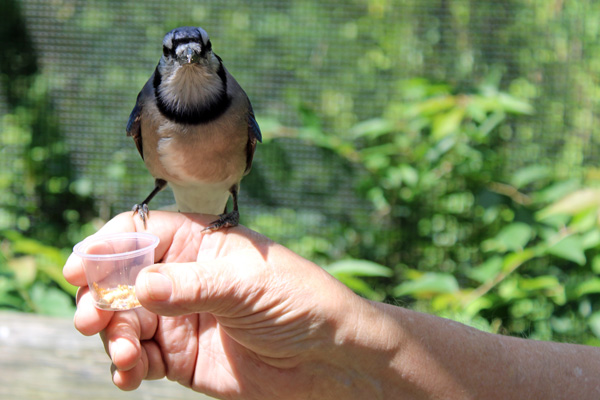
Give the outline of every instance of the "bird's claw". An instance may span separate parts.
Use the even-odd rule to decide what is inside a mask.
[[[141,204],[135,204],[132,209],[133,215],[138,214],[144,225],[144,228],[146,228],[146,222],[148,218],[149,214],[149,209],[147,204],[143,203]]]
[[[213,232],[225,228],[236,227],[239,223],[239,211],[232,211],[232,212],[219,215],[219,219],[216,220],[210,223],[207,227],[202,230],[203,233],[208,231]]]

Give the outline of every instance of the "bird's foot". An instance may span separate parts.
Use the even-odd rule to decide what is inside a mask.
[[[145,202],[141,204],[135,204],[132,209],[133,215],[138,214],[144,225],[144,228],[146,228],[146,222],[149,217],[149,211],[148,206]]]
[[[234,227],[239,224],[239,211],[232,211],[232,212],[219,215],[219,219],[214,221],[208,226],[201,231],[203,232],[209,231],[213,232],[225,228]]]

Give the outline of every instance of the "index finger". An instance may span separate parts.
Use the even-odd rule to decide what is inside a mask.
[[[129,212],[125,212],[118,215],[106,223],[95,235],[99,235],[130,232],[144,232],[153,234],[159,237],[160,241],[158,246],[155,250],[155,260],[161,260],[170,247],[177,232],[190,222],[194,226],[187,226],[187,229],[199,233],[214,219],[214,216],[206,215],[188,215],[180,213],[163,211],[152,211],[145,227],[141,219]],[[66,263],[63,269],[63,274],[68,282],[77,286],[87,286],[86,278],[81,260],[78,256],[71,254]]]
[[[138,225],[130,213],[122,213],[111,220],[100,229],[96,234],[106,234],[126,232],[134,232],[138,231]],[[87,284],[86,279],[81,261],[79,257],[72,253],[67,260],[63,269],[63,274],[66,280],[73,285],[78,286],[86,286]]]

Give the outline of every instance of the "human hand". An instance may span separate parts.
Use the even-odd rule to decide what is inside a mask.
[[[334,393],[335,381],[347,380],[351,372],[346,371],[350,355],[341,350],[344,344],[359,326],[357,310],[363,310],[368,303],[357,296],[319,267],[261,235],[241,226],[208,234],[201,232],[215,217],[209,216],[153,211],[146,228],[128,213],[117,216],[100,230],[100,234],[137,231],[151,232],[161,238],[154,257],[161,263],[146,268],[138,275],[136,293],[143,307],[121,313],[95,309],[78,257],[71,255],[64,268],[64,276],[74,285],[80,286],[74,326],[85,335],[100,334],[113,364],[113,381],[120,389],[131,390],[139,386],[142,380],[166,377],[194,390],[218,397],[253,399],[308,398],[311,393],[318,393],[321,399],[328,392]],[[349,388],[356,384],[343,382]]]

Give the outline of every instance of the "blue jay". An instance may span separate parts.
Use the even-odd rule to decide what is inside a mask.
[[[238,194],[241,179],[250,171],[257,141],[262,142],[261,131],[256,121],[251,104],[245,92],[224,66],[220,57],[213,53],[209,35],[200,27],[181,27],[168,32],[163,39],[163,54],[153,74],[140,92],[127,124],[127,135],[133,137],[136,146],[148,170],[155,179],[155,188],[141,204],[136,204],[133,208],[145,224],[149,214],[148,204],[152,198],[168,184],[172,188],[178,210],[184,212],[219,214],[219,218],[208,226],[206,230],[216,230],[237,225],[239,221]],[[228,196],[232,196],[233,210],[227,213]]]

